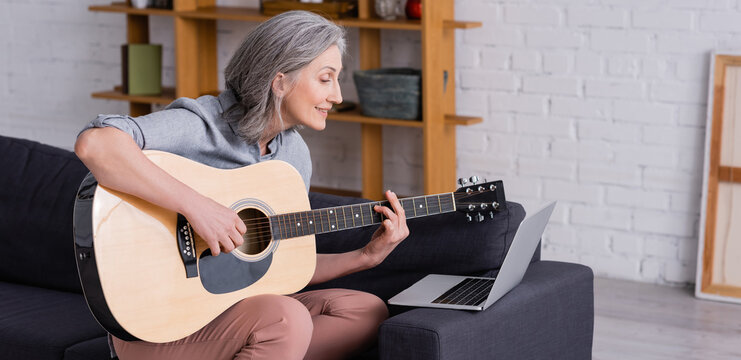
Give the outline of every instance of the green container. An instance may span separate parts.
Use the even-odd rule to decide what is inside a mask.
[[[132,95],[160,95],[162,92],[162,69],[162,45],[156,44],[127,44],[122,46],[123,87],[125,93]]]
[[[354,71],[353,75],[357,90],[362,114],[371,117],[387,118],[411,120],[421,120],[422,115],[421,106],[421,70],[406,68],[383,68],[380,69]]]

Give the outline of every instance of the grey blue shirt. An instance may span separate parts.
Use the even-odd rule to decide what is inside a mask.
[[[298,132],[293,129],[282,131],[268,145],[269,153],[261,157],[258,143],[250,144],[240,137],[225,116],[225,111],[231,108],[237,101],[231,90],[226,90],[217,97],[211,96],[202,96],[197,99],[179,98],[167,106],[164,110],[134,118],[122,115],[99,115],[81,131],[94,127],[114,127],[130,134],[138,146],[144,150],[159,150],[173,153],[216,168],[227,169],[237,168],[267,160],[279,160],[286,161],[298,170],[302,177],[308,191],[312,168],[309,149]]]

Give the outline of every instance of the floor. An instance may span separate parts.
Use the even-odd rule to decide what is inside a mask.
[[[596,278],[595,283],[595,322],[593,356],[594,360],[653,359],[700,359],[704,360],[741,359],[741,305],[696,299],[692,288],[662,286],[625,281]]]

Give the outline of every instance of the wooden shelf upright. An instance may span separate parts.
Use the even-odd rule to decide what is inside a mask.
[[[482,117],[457,116],[455,112],[455,30],[481,27],[481,23],[454,20],[454,0],[423,0],[422,20],[406,20],[384,21],[374,16],[374,0],[358,0],[358,18],[335,20],[341,26],[359,28],[359,57],[361,70],[381,67],[380,30],[385,29],[420,31],[422,39],[422,98],[423,118],[421,122],[367,117],[357,112],[330,114],[329,120],[361,123],[362,196],[371,199],[383,199],[382,126],[404,126],[421,128],[423,135],[423,152],[424,192],[428,194],[452,191],[455,187],[456,155],[455,127],[481,123]],[[216,20],[264,21],[270,18],[261,14],[258,9],[215,6],[215,0],[174,0],[173,10],[131,8],[124,3],[89,7],[90,11],[113,12],[127,14],[128,43],[149,43],[148,16],[173,16],[174,20],[176,87],[168,89],[159,97],[140,97],[127,95],[116,89],[92,93],[93,97],[129,101],[131,116],[139,116],[151,112],[151,104],[166,104],[178,97],[197,97],[204,94],[219,93],[218,84]]]

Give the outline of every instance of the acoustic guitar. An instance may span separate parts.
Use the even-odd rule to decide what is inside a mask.
[[[159,343],[181,339],[197,331],[238,301],[259,294],[290,294],[302,289],[313,276],[316,260],[314,234],[318,234],[380,224],[384,217],[372,209],[374,205],[388,205],[388,201],[366,203],[312,210],[302,177],[291,165],[281,161],[267,161],[236,169],[225,170],[213,168],[173,154],[159,151],[144,151],[147,157],[170,174],[202,194],[236,211],[247,227],[243,245],[231,252],[213,256],[207,245],[191,228],[184,216],[152,204],[133,196],[100,186],[91,173],[84,179],[77,195],[74,212],[75,255],[84,294],[93,315],[108,332],[123,340],[142,340]],[[405,198],[400,200],[408,219],[463,210],[470,220],[481,221],[505,205],[502,181],[466,185],[453,193]]]

